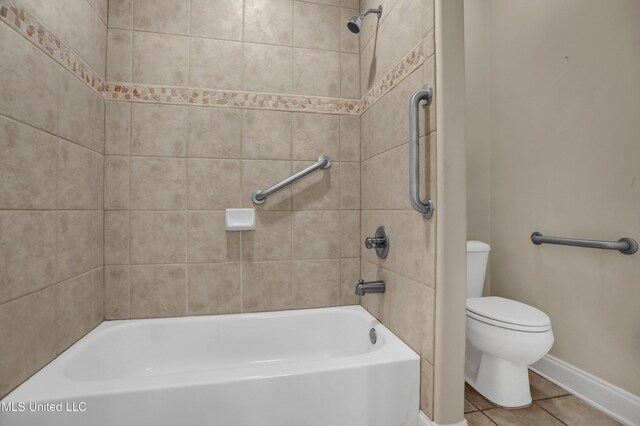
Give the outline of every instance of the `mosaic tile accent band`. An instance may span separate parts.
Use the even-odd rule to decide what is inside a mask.
[[[415,47],[359,100],[309,96],[188,88],[182,88],[124,83],[105,82],[95,71],[53,33],[48,30],[26,11],[12,3],[8,5],[0,4],[0,20],[11,27],[98,93],[102,94],[107,101],[118,101],[206,106],[255,109],[260,109],[352,115],[359,115],[363,113],[422,64],[425,58],[422,42]]]
[[[95,91],[102,94],[104,89],[104,81],[95,71],[74,52],[68,47],[53,33],[47,29],[32,16],[23,9],[13,4],[7,6],[0,3],[0,20],[8,25],[53,59]]]

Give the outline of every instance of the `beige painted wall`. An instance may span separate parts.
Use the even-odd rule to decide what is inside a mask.
[[[534,246],[528,238],[534,230],[550,235],[613,240],[626,236],[640,239],[640,119],[640,3],[636,1],[521,1],[491,0],[487,24],[490,28],[491,240],[491,293],[521,301],[541,309],[550,315],[556,340],[550,354],[636,394],[640,394],[640,311],[637,306],[640,295],[640,257],[597,250],[546,245]],[[486,168],[486,160],[469,157],[470,168]]]
[[[105,315],[109,319],[248,312],[358,304],[353,289],[360,275],[360,116],[258,110],[107,102],[105,225]],[[106,79],[111,81],[359,99],[358,36],[347,31],[344,17],[357,14],[357,0],[334,3],[262,0],[219,2],[196,0],[111,0],[110,7]],[[315,162],[322,153],[334,160],[330,169],[318,172],[270,197],[265,204],[257,207],[251,203],[251,193],[270,186]],[[225,209],[241,207],[257,209],[257,230],[242,232],[225,232]]]
[[[56,357],[103,320],[103,222],[104,102],[101,96],[4,22],[0,22],[0,48],[3,56],[0,65],[0,210],[0,398]],[[106,1],[75,1],[45,2],[21,0],[12,2],[34,14],[50,30],[59,35],[62,42],[71,47],[103,77],[106,45]]]
[[[363,94],[414,47],[422,42],[425,54],[424,62],[361,116],[362,172],[362,222],[360,242],[374,234],[377,227],[383,225],[388,229],[390,240],[390,252],[386,259],[379,259],[373,250],[366,250],[361,242],[362,278],[366,280],[383,279],[386,284],[386,294],[370,294],[361,298],[361,304],[393,331],[421,356],[421,409],[433,419],[434,326],[435,314],[435,232],[436,220],[426,220],[410,206],[408,165],[409,153],[408,101],[414,93],[428,83],[435,85],[435,58],[433,4],[432,0],[399,0],[383,2],[384,12],[377,29],[375,19],[367,19],[361,40],[361,78]],[[423,169],[421,189],[435,199],[435,133],[435,101],[421,116],[421,153]],[[378,6],[374,1],[362,1],[361,9]]]

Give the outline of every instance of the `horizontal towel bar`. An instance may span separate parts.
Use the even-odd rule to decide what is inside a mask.
[[[602,249],[613,250],[617,250],[624,254],[629,255],[636,253],[638,249],[638,245],[635,239],[624,237],[617,241],[608,241],[592,240],[569,238],[544,236],[539,232],[534,232],[531,236],[531,240],[535,245],[548,244],[552,244]]]
[[[318,158],[318,162],[291,176],[263,191],[259,190],[255,191],[252,195],[252,200],[254,204],[261,204],[265,203],[267,197],[272,194],[304,177],[317,170],[322,169],[328,169],[331,165],[331,160],[328,156],[322,155]]]

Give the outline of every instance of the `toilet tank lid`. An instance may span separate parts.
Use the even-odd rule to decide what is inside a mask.
[[[467,252],[486,252],[490,251],[490,245],[481,241],[474,240],[470,240],[468,241],[467,242]]]
[[[548,327],[551,323],[549,316],[545,313],[533,307],[523,303],[500,297],[491,296],[491,297],[468,298],[466,302],[467,311],[498,322],[515,325],[529,327]]]

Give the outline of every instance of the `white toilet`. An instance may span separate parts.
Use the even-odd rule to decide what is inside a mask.
[[[467,280],[465,380],[482,395],[499,406],[508,407],[522,407],[530,404],[532,400],[529,388],[528,366],[541,358],[550,350],[554,341],[550,319],[544,312],[523,303],[499,297],[482,297],[486,269],[490,248],[488,244],[478,241],[467,241]]]

